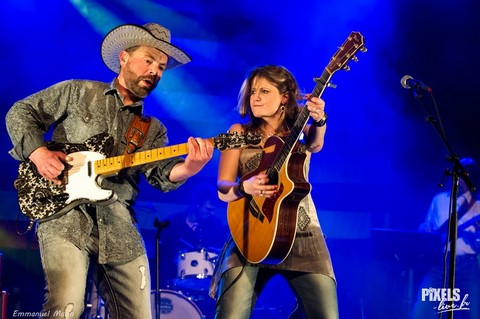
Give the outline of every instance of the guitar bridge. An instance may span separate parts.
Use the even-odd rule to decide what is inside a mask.
[[[34,195],[34,199],[38,206],[39,205],[45,205],[51,203],[62,202],[67,201],[69,197],[68,193],[63,193],[54,195],[50,192],[47,190],[38,190]]]

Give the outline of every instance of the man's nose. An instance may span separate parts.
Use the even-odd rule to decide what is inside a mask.
[[[152,66],[149,69],[149,74],[153,75],[157,75],[159,72],[160,71],[158,67]]]

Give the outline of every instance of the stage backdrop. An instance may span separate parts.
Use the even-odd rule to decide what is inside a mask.
[[[353,30],[364,35],[367,52],[358,54],[358,63],[350,62],[350,72],[339,71],[331,78],[338,88],[328,88],[323,96],[329,117],[325,146],[322,152],[313,156],[310,179],[323,228],[332,244],[332,258],[337,262],[341,312],[360,318],[359,312],[376,313],[374,303],[364,302],[368,297],[361,269],[368,269],[370,260],[351,254],[351,247],[359,247],[355,251],[367,251],[371,228],[415,229],[422,220],[446,168],[451,167],[445,158],[449,153],[432,124],[427,121],[425,107],[436,117],[432,96],[426,93],[419,100],[399,83],[404,74],[422,81],[431,87],[451,149],[459,155],[480,158],[479,139],[479,61],[478,57],[479,2],[474,0],[456,2],[425,0],[296,1],[286,4],[276,1],[229,1],[75,0],[67,1],[3,0],[0,12],[2,43],[0,66],[2,70],[0,113],[3,117],[14,102],[45,87],[66,79],[91,79],[109,82],[116,76],[104,66],[100,56],[100,46],[103,36],[112,28],[123,23],[143,23],[155,21],[171,29],[174,43],[187,51],[193,60],[190,64],[166,72],[155,93],[146,102],[146,112],[159,118],[167,125],[171,144],[184,143],[189,136],[211,137],[226,131],[231,123],[241,121],[234,109],[243,78],[252,67],[267,64],[280,64],[292,70],[305,93],[314,88],[313,78],[320,75],[338,48]],[[15,250],[13,260],[25,263],[28,259],[16,258],[27,250],[38,256],[29,238],[16,235],[14,228],[18,212],[13,184],[18,164],[8,155],[11,145],[4,125],[0,130],[0,166],[3,170],[0,185],[0,217],[2,224],[0,250]],[[185,197],[198,183],[215,184],[218,156],[217,150],[214,158],[199,175],[174,192],[163,194],[142,183],[138,209],[142,228],[151,228],[154,217],[165,218],[185,208]],[[26,268],[22,276],[42,277],[37,262]],[[14,282],[21,274],[4,273],[11,281],[12,289],[26,289],[25,284]],[[40,284],[31,289],[33,295],[42,295]],[[220,206],[216,213],[225,220],[225,206]],[[392,314],[382,316],[394,318],[399,312],[393,308]],[[9,268],[13,272],[22,269],[14,266]],[[356,275],[352,265],[359,265]],[[386,299],[383,305],[395,303]]]

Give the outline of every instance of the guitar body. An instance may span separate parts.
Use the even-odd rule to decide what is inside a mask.
[[[61,151],[73,158],[59,177],[63,181],[63,185],[56,185],[43,177],[39,174],[34,163],[29,160],[23,162],[19,165],[18,176],[15,184],[18,194],[19,205],[22,212],[31,219],[44,219],[53,216],[58,217],[67,212],[74,207],[86,202],[108,204],[116,199],[113,191],[102,189],[96,184],[100,182],[91,165],[94,161],[105,157],[104,153],[110,146],[113,140],[109,134],[100,134],[92,137],[82,144],[72,144],[50,143],[47,147],[52,150]]]
[[[279,264],[289,255],[295,239],[299,203],[310,192],[311,186],[305,179],[303,170],[306,154],[295,151],[290,154],[280,169],[269,176],[270,184],[278,184],[278,194],[270,198],[266,198],[262,196],[247,196],[229,203],[227,221],[233,238],[242,255],[251,263]],[[273,136],[268,138],[263,149],[262,159],[256,170],[242,177],[242,181],[267,171],[279,152],[282,148],[283,142],[280,138]]]

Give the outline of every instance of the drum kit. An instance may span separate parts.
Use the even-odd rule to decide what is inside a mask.
[[[193,251],[182,250],[178,252],[176,263],[177,267],[177,277],[172,280],[172,286],[173,290],[167,289],[160,289],[159,294],[159,304],[157,308],[155,302],[155,298],[152,299],[152,310],[153,318],[162,318],[175,319],[179,318],[206,319],[213,318],[215,301],[208,296],[210,281],[212,277],[218,257],[218,251],[211,248],[203,248]],[[154,310],[158,309],[158,313]]]
[[[213,274],[216,262],[218,258],[218,254],[206,248],[203,248],[199,251],[180,251],[178,255],[177,264],[177,277],[175,280],[175,285],[177,288],[195,291],[208,291],[209,287],[210,279]]]
[[[178,252],[176,263],[177,265],[177,277],[172,280],[172,287],[167,287],[167,289],[152,290],[151,296],[152,312],[152,318],[157,319],[161,318],[166,319],[208,319],[213,318],[215,301],[208,296],[209,286],[218,257],[218,250],[203,248],[199,250],[191,251],[183,250]],[[93,284],[91,290],[87,295],[88,299],[86,305],[86,310],[83,318],[88,319],[108,319],[109,317],[104,303]]]

